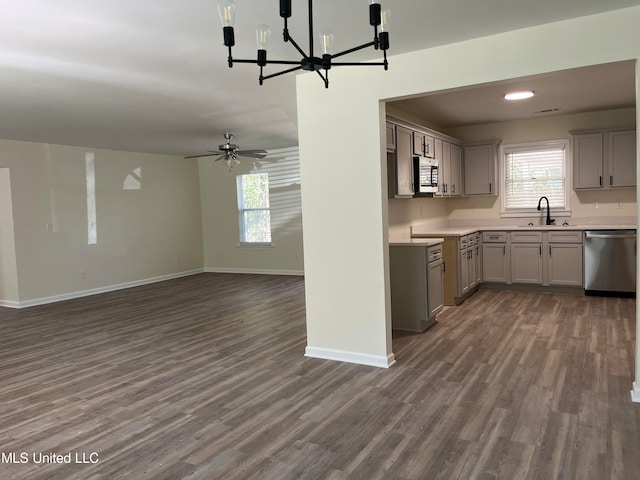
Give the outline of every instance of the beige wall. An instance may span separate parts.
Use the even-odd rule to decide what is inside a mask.
[[[449,129],[446,133],[465,142],[471,142],[497,138],[501,139],[503,144],[523,143],[550,140],[569,139],[571,130],[599,128],[636,126],[636,108],[622,109],[534,119],[479,125]],[[389,221],[390,235],[395,237],[408,234],[409,226],[436,220],[446,221],[485,220],[490,223],[500,221],[501,200],[500,196],[482,196],[478,197],[444,199],[438,198],[394,199],[389,201]],[[636,188],[631,188],[619,189],[571,192],[570,198],[572,215],[567,219],[569,223],[579,224],[586,223],[593,218],[629,217],[636,215]],[[395,116],[426,126],[424,122],[395,110]],[[510,218],[503,221],[512,224],[521,224],[517,218]],[[436,126],[429,125],[439,131],[444,131]]]
[[[15,243],[13,223],[13,209],[12,205],[10,173],[9,168],[0,168],[0,306],[12,306],[16,304],[18,300],[18,291],[17,270],[15,252]]]
[[[300,199],[300,173],[298,147],[285,149],[271,150],[266,158],[255,162],[251,159],[241,158],[241,163],[230,170],[223,162],[217,162],[211,156],[199,159],[200,183],[204,239],[205,270],[215,272],[241,272],[284,274],[303,274],[302,225]],[[237,206],[236,178],[239,174],[269,172],[272,239],[272,247],[251,247],[239,245],[239,220]]]
[[[174,276],[202,269],[203,259],[200,205],[197,161],[168,156],[0,140],[0,167],[8,167],[11,173],[13,212],[20,303],[25,305],[64,298],[68,295],[91,293],[105,289]],[[94,246],[88,244],[87,194],[85,152],[93,152],[95,159],[97,242]],[[125,179],[140,167],[140,189],[124,189]]]
[[[591,65],[640,58],[640,6],[626,9],[501,34],[391,57],[389,70],[354,68],[332,70],[332,86],[326,91],[315,75],[298,75],[297,80],[298,117],[301,160],[307,323],[307,355],[385,366],[393,362],[391,335],[388,259],[388,210],[384,132],[385,101],[401,97]],[[333,155],[326,155],[326,139],[331,139]],[[331,185],[332,195],[327,195],[327,185]],[[344,199],[348,194],[350,199],[346,209]]]

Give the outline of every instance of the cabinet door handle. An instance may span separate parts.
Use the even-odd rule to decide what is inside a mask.
[[[446,263],[447,262],[443,261],[442,266],[442,271],[443,273],[446,272]]]
[[[453,184],[452,193],[454,193],[455,195],[456,191],[455,184]]]
[[[551,256],[551,251],[552,253],[551,246],[551,245],[549,245],[549,256]]]
[[[611,174],[610,176],[610,186],[612,186],[612,178],[613,178]]]
[[[542,254],[541,249],[542,251],[542,248],[540,244],[539,246],[539,256],[543,255]]]
[[[506,254],[506,247],[507,246],[503,245],[503,256],[507,255]]]
[[[602,186],[602,176],[599,176],[599,185]]]
[[[489,193],[492,193],[492,183],[489,183]]]

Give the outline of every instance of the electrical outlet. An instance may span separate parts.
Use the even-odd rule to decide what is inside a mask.
[[[51,223],[47,223],[46,226],[46,231],[51,232],[53,231],[53,225]]]
[[[593,201],[593,205],[595,209],[598,209],[599,208],[599,204],[596,200],[594,203]]]
[[[622,209],[623,207],[623,203],[621,201],[617,201],[617,205],[615,206],[619,209]]]

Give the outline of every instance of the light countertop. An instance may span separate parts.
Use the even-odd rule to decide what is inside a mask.
[[[559,230],[575,231],[598,230],[637,229],[637,225],[623,224],[600,225],[586,224],[581,225],[549,225],[517,226],[500,225],[478,226],[449,226],[441,227],[413,226],[411,234],[412,238],[430,237],[437,236],[462,236],[481,231],[518,231],[527,230],[536,231]]]
[[[405,238],[401,239],[398,238],[394,239],[389,239],[389,246],[431,246],[443,243],[444,239],[442,238]]]

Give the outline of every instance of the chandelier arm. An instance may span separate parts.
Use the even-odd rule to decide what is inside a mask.
[[[306,54],[293,38],[290,36],[288,36],[288,40],[303,57],[303,58],[307,58],[307,56]],[[308,55],[311,56],[312,56],[312,54]]]
[[[331,62],[331,66],[384,66],[386,62]]]
[[[302,63],[299,61],[275,60],[266,60],[266,64],[270,64],[293,65],[299,65]],[[247,63],[256,64],[259,62],[255,59],[235,59],[234,57],[233,62],[242,63]]]
[[[278,72],[265,76],[262,77],[263,81],[264,80],[272,78],[288,73],[302,69],[302,66],[298,66],[290,69],[288,69]]]
[[[314,35],[313,26],[313,0],[308,0],[308,16],[309,38],[309,58],[313,58],[314,54],[314,44],[313,39]]]
[[[323,81],[325,85],[325,88],[328,88],[329,84],[328,79],[328,71],[326,71],[326,78],[319,70],[315,70],[316,72],[320,77]]]
[[[335,58],[348,54],[352,53],[356,51],[364,49],[375,45],[375,41],[372,41],[361,45],[332,55],[332,59]]]

